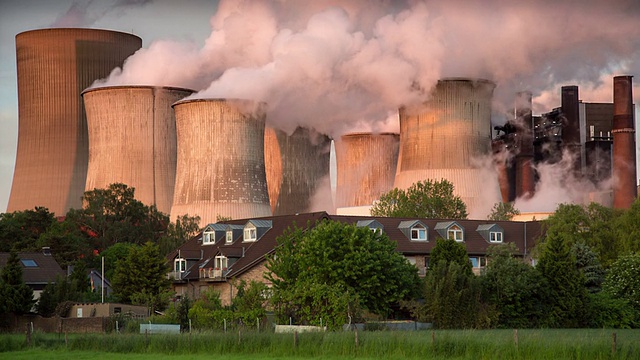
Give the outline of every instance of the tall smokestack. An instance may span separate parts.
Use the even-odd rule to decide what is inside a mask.
[[[264,155],[265,116],[262,107],[251,101],[223,99],[188,99],[179,101],[173,105],[176,119],[177,147],[177,157],[176,178],[171,216],[173,222],[180,215],[200,216],[202,224],[215,223],[219,216],[233,219],[272,216],[267,188]]]
[[[19,117],[18,140],[15,169],[7,211],[11,212],[32,209],[37,206],[46,207],[57,215],[65,215],[70,208],[81,208],[88,166],[88,138],[86,118],[80,94],[96,80],[107,77],[114,68],[123,65],[125,59],[142,47],[142,39],[131,34],[105,30],[76,28],[70,29],[57,28],[27,31],[16,35],[17,74]]]
[[[614,83],[613,90],[614,111],[613,126],[613,175],[614,179],[613,192],[613,207],[617,209],[629,209],[634,201],[637,197],[637,192],[636,181],[637,177],[636,166],[634,117],[632,97],[632,76],[617,76],[613,78]]]
[[[562,136],[563,148],[568,151],[573,157],[574,162],[573,167],[576,176],[581,176],[581,151],[580,132],[579,109],[579,95],[578,86],[563,86],[561,89],[561,109],[566,121],[562,130]]]
[[[515,159],[516,173],[516,198],[524,197],[529,198],[534,195],[535,187],[535,178],[533,165],[534,151],[533,144],[532,93],[527,91],[516,93],[515,112],[517,128],[517,140],[518,152]]]

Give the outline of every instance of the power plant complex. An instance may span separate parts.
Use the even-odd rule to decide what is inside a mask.
[[[89,87],[97,80],[105,77],[142,46],[140,37],[112,31],[83,29],[51,29],[30,31],[16,35],[19,103],[19,137],[14,179],[7,211],[27,210],[41,205],[58,215],[82,206],[82,192],[118,182],[136,188],[136,198],[169,214],[174,221],[180,215],[200,216],[203,226],[223,218],[248,218],[309,212],[315,194],[330,174],[330,138],[309,128],[300,127],[290,134],[267,125],[266,105],[251,99],[199,99],[192,96],[196,90],[157,86],[117,86]],[[560,161],[567,154],[571,155],[573,175],[596,183],[614,177],[610,206],[627,209],[636,198],[635,138],[631,76],[614,77],[614,104],[581,103],[576,85],[562,87],[562,106],[540,116],[532,115],[532,93],[525,91],[515,94],[515,115],[492,136],[491,118],[494,83],[488,79],[446,78],[439,80],[421,106],[399,108],[400,133],[349,133],[335,140],[337,169],[334,207],[342,208],[369,206],[394,187],[407,188],[417,181],[446,179],[454,184],[455,192],[471,209],[481,202],[507,202],[534,196],[538,179],[536,165]],[[486,182],[487,171],[476,160],[493,154],[496,182]]]

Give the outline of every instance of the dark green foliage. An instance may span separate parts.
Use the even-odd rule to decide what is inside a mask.
[[[630,302],[626,299],[613,295],[606,291],[602,291],[589,294],[589,305],[588,309],[590,314],[588,326],[594,328],[636,328],[640,327],[640,311],[632,306]]]
[[[237,293],[233,301],[232,307],[236,318],[240,319],[245,324],[255,324],[257,318],[261,320],[266,316],[265,304],[267,300],[267,295],[268,287],[262,282],[251,281],[248,286],[245,281],[241,280],[237,285]]]
[[[488,265],[481,279],[483,290],[483,299],[497,310],[497,322],[492,326],[504,328],[525,328],[538,327],[542,325],[541,321],[545,316],[545,304],[548,297],[546,281],[536,269],[512,255],[518,250],[513,244],[491,245],[488,250]]]
[[[54,222],[47,232],[43,233],[38,240],[38,247],[49,247],[54,258],[62,268],[72,265],[80,259],[89,260],[93,255],[93,246],[84,233],[80,229],[80,228],[70,221],[65,219],[65,221],[59,222]]]
[[[476,276],[467,272],[466,267],[454,261],[441,260],[430,268],[426,275],[423,289],[424,301],[422,305],[415,303],[410,307],[413,314],[419,321],[432,322],[434,327],[440,329],[471,328],[480,328],[485,327],[491,322],[492,314],[491,309],[485,308],[480,300],[481,290],[479,280]]]
[[[440,181],[427,180],[412,184],[407,190],[403,190],[396,188],[381,196],[371,209],[372,216],[398,217],[412,217],[433,219],[435,218],[458,219],[464,219],[468,216],[466,206],[459,196],[453,194],[454,188],[452,183],[444,179]]]
[[[622,298],[629,302],[638,311],[640,311],[640,253],[620,257],[610,268],[603,285],[603,289],[618,298]]]
[[[189,329],[189,311],[192,305],[191,299],[186,294],[181,298],[177,308],[177,317],[180,325],[181,331],[185,331]]]
[[[18,211],[10,213],[0,213],[0,252],[9,252],[13,250],[17,252],[26,252],[38,250],[38,240],[40,236],[48,231],[56,222],[54,215],[47,210],[49,209],[42,207],[36,207],[35,210]]]
[[[53,316],[56,312],[58,305],[66,301],[75,302],[89,302],[97,300],[97,295],[92,292],[90,288],[88,273],[83,261],[78,261],[74,267],[72,274],[68,277],[60,275],[56,277],[55,282],[47,284],[40,296],[36,306],[37,313],[44,317],[48,317]]]
[[[455,262],[459,264],[464,274],[471,275],[472,273],[472,267],[465,245],[456,241],[438,238],[436,241],[436,246],[431,250],[430,263],[435,265],[442,261],[451,262]]]
[[[20,264],[20,260],[16,252],[12,250],[5,266],[0,273],[0,314],[8,313],[21,314],[29,313],[35,302],[33,298],[33,291],[30,287],[26,285],[22,277],[23,273],[22,265]]]
[[[176,221],[168,224],[165,234],[158,240],[159,249],[161,254],[166,255],[172,252],[194,236],[200,231],[199,224],[200,220],[200,216],[191,217],[187,215],[177,216]]]
[[[592,251],[588,245],[578,242],[572,246],[571,251],[576,260],[576,266],[583,276],[585,281],[584,285],[589,292],[594,293],[600,291],[605,275],[605,271],[601,265],[598,256]]]
[[[155,310],[162,310],[167,306],[170,295],[170,282],[166,276],[168,269],[163,256],[159,254],[158,246],[148,242],[143,246],[135,246],[130,249],[126,257],[117,262],[112,281],[113,295],[123,302],[145,305],[151,310],[151,314]]]
[[[584,325],[586,316],[587,292],[584,286],[585,281],[583,276],[577,268],[576,261],[571,252],[570,243],[560,234],[548,233],[542,246],[541,254],[537,268],[545,279],[548,285],[549,295],[547,303],[547,311],[545,325],[552,327],[579,327]]]
[[[383,316],[389,314],[391,305],[414,295],[419,281],[416,268],[395,250],[396,245],[383,233],[338,222],[325,221],[306,231],[297,228],[287,231],[278,238],[278,245],[273,256],[268,259],[266,276],[273,284],[273,293],[272,303],[279,314],[284,317],[293,316],[301,323],[319,324],[320,317],[327,323],[350,316],[356,318],[358,308]]]
[[[521,212],[510,203],[499,202],[494,205],[491,212],[487,218],[488,220],[497,221],[510,221],[515,215],[519,215]]]
[[[613,227],[615,230],[616,237],[620,243],[620,246],[625,254],[638,253],[640,252],[640,197],[632,203],[631,208],[624,212],[615,219]]]

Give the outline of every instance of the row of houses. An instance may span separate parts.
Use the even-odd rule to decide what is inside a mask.
[[[225,221],[207,225],[199,235],[193,238],[167,256],[173,270],[168,274],[178,298],[185,295],[196,299],[204,290],[212,289],[220,293],[223,304],[229,304],[233,298],[237,281],[260,281],[270,285],[264,277],[266,270],[266,257],[275,250],[278,238],[285,230],[294,226],[309,228],[323,220],[338,221],[383,232],[397,244],[397,250],[415,265],[420,276],[425,276],[429,264],[430,254],[438,238],[461,242],[465,246],[475,273],[479,273],[487,263],[486,256],[488,247],[493,244],[514,243],[518,250],[516,255],[528,261],[533,261],[530,255],[536,241],[542,234],[541,222],[535,221],[518,222],[510,221],[421,219],[331,215],[325,212],[266,217],[251,219]]]

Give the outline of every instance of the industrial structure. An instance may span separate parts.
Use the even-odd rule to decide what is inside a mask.
[[[247,100],[227,99],[187,99],[176,102],[173,106],[176,118],[177,156],[176,178],[171,218],[174,222],[179,215],[200,216],[202,224],[214,223],[219,218],[242,218],[268,216],[272,215],[267,187],[264,157],[265,120],[264,105]]]
[[[414,183],[426,179],[445,179],[453,183],[455,195],[460,196],[469,209],[473,209],[481,195],[488,194],[486,182],[478,181],[483,178],[482,171],[475,163],[476,159],[489,154],[491,143],[491,105],[495,83],[481,79],[449,78],[438,81],[429,99],[420,110],[400,108],[400,146],[398,163],[394,186],[405,190]],[[493,203],[501,200],[497,198],[484,200]]]
[[[636,153],[632,88],[632,76],[616,76],[613,80],[613,101],[614,105],[613,126],[613,207],[617,209],[629,209],[638,196],[637,189]]]
[[[399,146],[399,134],[391,133],[374,134],[370,133],[353,133],[344,135],[336,142],[335,147],[337,168],[336,187],[336,207],[355,207],[372,205],[375,200],[379,199],[381,195],[393,189],[394,179],[397,166]]]
[[[282,215],[309,212],[313,196],[319,188],[321,182],[329,177],[331,139],[310,129],[299,127],[290,135],[283,131],[268,127],[265,131],[265,163],[267,183],[271,209],[274,215]]]
[[[171,210],[175,182],[177,150],[175,116],[171,105],[187,96],[193,94],[192,90],[178,88],[143,86],[115,86],[88,89],[82,93],[87,117],[89,141],[89,160],[85,190],[102,189],[113,183],[123,183],[134,188],[136,198],[147,205],[155,205],[159,211],[169,214]]]
[[[135,35],[113,31],[76,28],[72,29],[57,28],[28,31],[16,35],[17,71],[19,118],[17,154],[12,186],[7,212],[27,210],[39,206],[45,207],[57,215],[65,215],[68,209],[82,207],[81,197],[84,193],[88,162],[88,139],[86,119],[80,93],[98,79],[105,78],[115,67],[122,66],[125,59],[142,47],[142,40]]]

